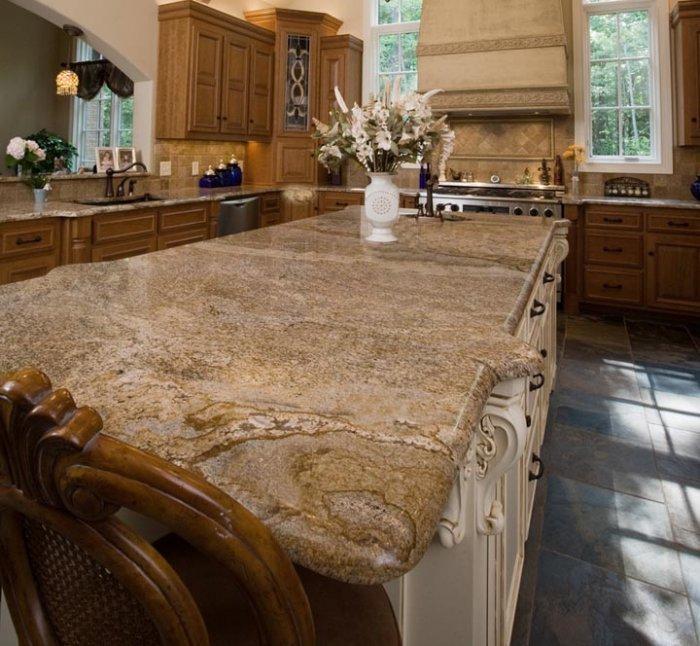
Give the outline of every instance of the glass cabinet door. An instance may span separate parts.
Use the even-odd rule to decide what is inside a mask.
[[[309,76],[310,72],[311,40],[310,35],[288,34],[287,39],[286,73],[285,88],[285,111],[283,123],[285,132],[308,132],[310,124]]]

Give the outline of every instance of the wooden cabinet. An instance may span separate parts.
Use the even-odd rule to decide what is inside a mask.
[[[268,138],[272,135],[271,117],[273,94],[273,68],[275,36],[271,32],[189,0],[159,6],[159,67],[157,105],[157,134],[158,138],[236,140],[246,140],[252,138]]]
[[[318,210],[319,214],[340,211],[352,205],[362,205],[364,202],[364,194],[360,192],[326,191],[318,191]]]
[[[119,242],[110,243],[94,246],[91,253],[91,261],[95,262],[112,261],[140,255],[156,251],[158,247],[155,235],[150,237],[140,238]]]
[[[282,208],[281,197],[279,193],[261,195],[261,207],[260,211],[261,215],[261,227],[265,227],[278,224],[284,221],[283,217]]]
[[[677,145],[688,146],[700,145],[700,0],[685,0],[677,3],[672,12],[671,17],[673,40],[675,102],[676,115],[676,131]]]
[[[273,130],[273,118],[272,107],[274,87],[274,45],[258,42],[253,42],[251,46],[250,61],[249,100],[249,123],[248,130],[249,134],[254,136],[271,137]]]
[[[566,309],[568,313],[577,313],[580,304],[602,306],[618,309],[644,309],[669,313],[700,314],[700,210],[626,207],[611,205],[589,205],[584,207],[567,207],[567,216],[573,224],[569,237],[571,248],[571,258],[566,267]]]
[[[356,102],[362,105],[362,67],[363,41],[350,35],[325,36],[321,39],[320,62],[320,120],[327,121],[330,112],[338,107],[335,97],[334,88],[338,87],[346,102],[350,107]]]
[[[60,260],[60,220],[49,218],[44,218],[35,220],[11,222],[0,224],[0,284],[5,284],[42,276],[59,264]]]
[[[291,139],[286,137],[277,139],[275,143],[275,180],[279,183],[311,183],[315,182],[316,165],[315,144],[310,138],[299,139],[295,138]]]
[[[301,199],[287,198],[283,200],[283,216],[285,222],[289,222],[296,221],[312,217],[316,214],[316,209],[314,199]]]
[[[647,254],[646,279],[647,304],[652,307],[700,313],[700,236],[659,234],[654,233],[647,236],[646,244]]]

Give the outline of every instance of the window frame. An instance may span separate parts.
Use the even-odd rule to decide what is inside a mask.
[[[134,128],[122,128],[121,109],[122,103],[129,99],[123,99],[107,89],[112,95],[110,111],[110,147],[134,147]],[[81,158],[82,146],[81,138],[84,132],[85,113],[85,106],[89,103],[78,97],[73,97],[70,112],[70,141],[78,149],[77,160],[77,168],[90,166],[90,160]],[[91,60],[91,54],[97,52],[88,43],[77,38],[73,48],[73,60]],[[130,146],[120,146],[120,135],[123,130],[132,130],[132,142]],[[92,101],[101,100],[99,93]],[[96,164],[96,160],[92,160],[92,164]],[[105,132],[101,128],[100,133]],[[100,89],[101,93],[105,88]],[[128,98],[133,100],[133,96]]]
[[[369,38],[370,46],[368,55],[365,60],[368,71],[367,79],[369,84],[365,92],[367,98],[370,93],[375,93],[378,87],[379,69],[379,41],[381,36],[387,35],[411,33],[419,33],[420,29],[420,21],[414,21],[397,23],[379,24],[379,0],[367,0],[369,3],[369,12],[370,19],[369,28]],[[416,77],[418,72],[416,69]]]
[[[576,116],[575,121],[576,142],[584,142],[587,157],[580,167],[582,172],[643,173],[673,174],[673,136],[669,9],[667,0],[613,0],[584,4],[584,0],[574,0],[574,45],[577,56],[574,67],[575,101]],[[652,157],[636,158],[619,156],[591,157],[592,123],[590,67],[589,15],[616,13],[635,10],[649,11],[650,20],[650,93],[652,144]]]

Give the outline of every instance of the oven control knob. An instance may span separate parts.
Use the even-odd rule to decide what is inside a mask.
[[[548,218],[553,217],[554,213],[552,209],[551,208],[547,208],[544,212],[544,216]]]
[[[539,211],[538,209],[533,207],[529,211],[530,216],[537,216],[539,215]]]
[[[454,212],[458,212],[460,209],[458,205],[456,204],[452,204],[451,207],[451,211]]]
[[[513,210],[513,214],[517,216],[519,216],[523,215],[523,209],[520,207],[515,207]]]

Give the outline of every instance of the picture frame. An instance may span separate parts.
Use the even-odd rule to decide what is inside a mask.
[[[124,169],[137,161],[136,149],[132,147],[117,147],[115,150],[115,158],[117,162],[117,169]],[[137,172],[139,168],[132,168],[129,172]]]
[[[109,169],[118,170],[116,161],[117,159],[115,149],[111,147],[95,147],[95,154],[97,173],[105,173]]]

